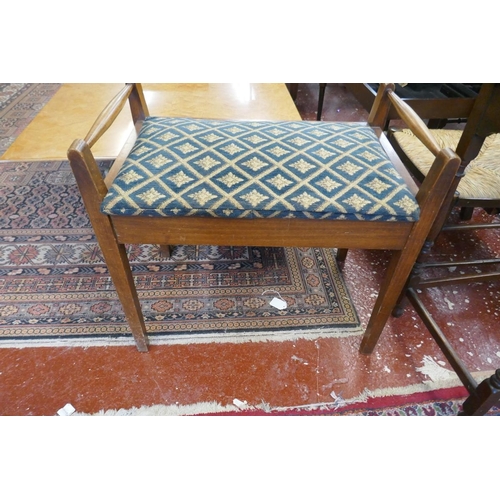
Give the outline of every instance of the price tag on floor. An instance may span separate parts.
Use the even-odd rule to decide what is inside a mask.
[[[286,309],[287,305],[286,301],[283,300],[277,297],[276,297],[271,300],[270,305],[280,310],[282,310]]]

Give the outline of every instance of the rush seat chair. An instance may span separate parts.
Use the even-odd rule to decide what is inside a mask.
[[[451,185],[441,212],[438,216],[426,240],[423,252],[413,277],[413,285],[419,286],[486,281],[493,279],[500,279],[500,271],[491,271],[492,266],[500,264],[500,258],[454,261],[453,265],[463,270],[479,265],[484,271],[478,274],[478,270],[449,275],[444,278],[431,278],[427,281],[420,277],[421,271],[426,267],[448,267],[451,262],[432,262],[431,249],[439,234],[445,231],[451,231],[500,230],[500,222],[494,217],[483,222],[470,222],[474,209],[483,209],[490,214],[500,213],[500,84],[486,83],[481,88],[463,130],[449,129],[431,129],[431,133],[440,146],[453,149],[462,160],[458,175]],[[407,128],[390,128],[388,134],[389,140],[399,156],[418,181],[423,182],[434,160],[421,145],[419,139]],[[456,207],[460,210],[460,221],[455,224],[449,216]]]
[[[393,254],[360,347],[362,353],[372,352],[398,298],[459,167],[460,160],[452,150],[440,148],[418,116],[395,95],[393,84],[381,85],[367,123],[337,122],[208,120],[177,117],[150,117],[140,84],[127,84],[102,112],[85,138],[74,140],[68,151],[68,157],[98,241],[139,351],[148,351],[147,331],[126,250],[126,244],[157,244],[163,247],[179,244],[245,246],[356,248],[393,250]],[[381,130],[391,106],[398,110],[402,118],[435,156],[432,168],[418,189]],[[136,130],[105,177],[101,175],[91,149],[113,122],[128,100]]]
[[[403,313],[402,301],[407,298],[424,323],[469,393],[469,397],[463,403],[462,415],[485,415],[491,407],[500,405],[500,369],[478,384],[448,339],[442,328],[434,319],[417,290],[440,286],[495,281],[500,280],[499,257],[477,259],[472,256],[458,260],[439,259],[433,255],[432,246],[441,233],[452,231],[467,235],[472,231],[498,231],[500,227],[499,217],[488,217],[482,222],[470,221],[473,209],[483,209],[491,214],[497,214],[500,209],[500,84],[488,83],[482,85],[463,130],[439,129],[430,131],[440,145],[455,150],[462,160],[458,175],[451,185],[442,209],[429,234],[394,313],[397,317]],[[406,165],[420,181],[424,180],[432,163],[432,158],[420,146],[420,142],[409,129],[389,129],[389,140]],[[460,221],[452,224],[450,216],[454,208],[460,208]],[[427,275],[425,270],[446,269],[445,273]],[[450,266],[456,269],[453,273]]]

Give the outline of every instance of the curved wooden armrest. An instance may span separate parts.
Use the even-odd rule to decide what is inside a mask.
[[[392,106],[394,107],[399,115],[418,139],[425,145],[434,156],[437,156],[441,149],[437,142],[430,132],[427,126],[412,108],[400,98],[397,96],[392,88],[387,88],[387,94]]]
[[[84,140],[91,147],[95,144],[100,137],[108,130],[123,108],[133,90],[134,84],[126,84],[123,88],[108,104],[98,117],[89,131]]]

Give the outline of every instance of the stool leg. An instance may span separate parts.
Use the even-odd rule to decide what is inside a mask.
[[[327,83],[320,83],[318,104],[317,117],[317,121],[321,120],[323,105],[325,92]]]
[[[162,256],[163,257],[168,259],[169,258],[170,258],[174,250],[174,246],[172,245],[160,245],[160,252]]]
[[[141,352],[148,352],[148,342],[146,334],[146,329],[140,303],[134,282],[126,250],[125,245],[117,242],[114,237],[114,232],[110,224],[105,236],[96,234],[101,249],[115,288],[136,343],[137,349]]]
[[[380,290],[360,346],[360,352],[364,354],[370,354],[373,350],[385,326],[391,315],[406,284],[407,279],[412,269],[415,257],[411,250],[409,251],[398,251],[394,252]]]
[[[291,96],[294,101],[296,100],[298,91],[298,83],[286,83],[287,87],[289,90]]]
[[[344,262],[347,256],[348,250],[347,248],[339,248],[337,249],[336,258],[338,262]]]
[[[73,143],[68,152],[68,158],[83,199],[89,218],[115,288],[136,343],[137,349],[142,352],[148,352],[148,344],[145,325],[125,246],[118,241],[111,218],[100,211],[100,205],[107,190],[94,158],[87,143],[78,139]]]

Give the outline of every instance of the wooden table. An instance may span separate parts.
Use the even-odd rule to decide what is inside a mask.
[[[230,83],[226,84],[204,83],[195,84],[143,84],[146,99],[151,115],[193,117],[219,119],[300,120],[301,118],[285,85],[281,84]],[[66,152],[74,139],[84,137],[105,105],[119,90],[124,84],[63,84],[56,94],[25,129],[0,159],[14,161],[43,160],[67,160]],[[101,158],[115,158],[132,130],[128,109],[124,109],[114,125],[94,147],[95,156]]]

